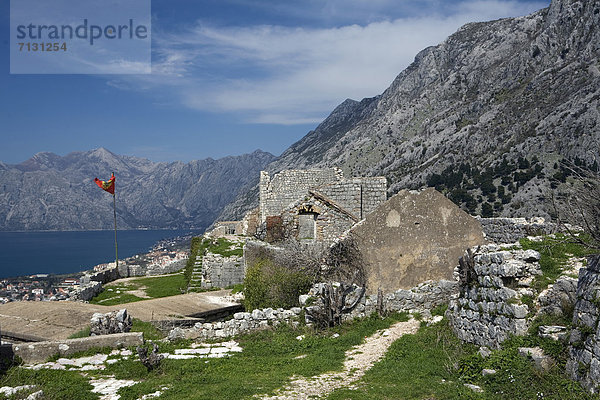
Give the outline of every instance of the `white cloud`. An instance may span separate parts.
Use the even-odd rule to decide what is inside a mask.
[[[142,80],[142,87],[153,87],[167,92],[187,107],[203,111],[237,113],[247,122],[283,124],[313,123],[319,121],[338,104],[346,98],[360,99],[380,94],[403,69],[409,65],[419,51],[428,46],[438,44],[466,22],[487,20],[514,15],[523,15],[546,5],[545,3],[521,3],[516,1],[476,0],[456,4],[455,12],[448,16],[435,16],[386,20],[360,25],[350,25],[325,29],[288,27],[272,25],[237,27],[216,27],[200,23],[183,32],[175,34],[155,34],[157,62],[153,63],[152,76],[136,78]],[[364,6],[365,2],[353,0],[348,6],[351,12]],[[328,8],[343,7],[338,0],[326,2]],[[391,7],[387,0],[378,0],[378,7]]]

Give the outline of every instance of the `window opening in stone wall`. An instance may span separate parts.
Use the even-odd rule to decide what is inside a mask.
[[[316,235],[316,221],[318,214],[314,212],[300,212],[298,216],[298,224],[299,222],[298,231],[298,239],[314,239]]]

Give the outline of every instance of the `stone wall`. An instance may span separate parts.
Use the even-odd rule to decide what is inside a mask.
[[[250,236],[255,235],[260,225],[260,207],[256,207],[256,208],[246,213],[241,222],[241,235]]]
[[[332,169],[310,169],[308,170],[285,170],[278,173],[271,177],[267,171],[261,171],[259,189],[261,222],[265,222],[267,216],[279,215],[287,206],[306,195],[308,190],[316,188],[323,185],[333,183],[342,179],[342,174],[340,170]]]
[[[287,323],[293,326],[298,326],[301,313],[303,308],[295,307],[288,310],[267,308],[244,312],[235,313],[234,318],[227,321],[208,323],[197,323],[191,329],[175,328],[169,334],[170,339],[182,338],[207,340],[235,336],[240,334],[276,326],[281,323]],[[409,290],[400,290],[382,296],[383,312],[426,312],[435,307],[446,303],[458,294],[458,283],[454,281],[442,281],[437,282],[431,281],[425,282]],[[354,310],[350,313],[344,315],[344,320],[367,316],[377,311],[378,300],[377,295],[365,296],[363,295]],[[307,295],[300,296],[300,303],[304,305],[310,299],[317,299],[322,284],[315,284]],[[354,287],[354,292],[348,296],[349,300],[363,292],[358,287]],[[306,322],[311,323],[310,317],[306,316]],[[305,308],[317,307],[313,304]]]
[[[233,285],[243,283],[245,275],[245,270],[243,257],[237,256],[232,256],[226,257],[221,255],[208,252],[201,259],[202,267],[201,288],[224,288]]]
[[[438,306],[446,304],[458,295],[459,286],[457,281],[439,280],[441,281],[426,281],[410,289],[399,289],[391,293],[382,293],[381,307],[381,311],[386,312],[416,312],[425,313]],[[362,296],[353,310],[348,313],[343,315],[343,320],[350,320],[365,317],[377,312],[379,303],[378,294]],[[318,300],[323,284],[320,283],[313,286],[307,295],[300,296],[300,301],[301,305],[312,304],[307,306],[307,323],[312,322],[309,313],[315,307],[320,307],[323,305]],[[354,286],[352,291],[347,297],[346,306],[351,306],[362,292],[361,288]]]
[[[102,283],[97,281],[91,281],[86,284],[81,284],[75,291],[71,293],[69,300],[88,301],[98,294],[102,291]]]
[[[589,257],[587,267],[579,269],[579,278],[577,287],[576,300],[573,318],[573,328],[569,341],[569,359],[566,366],[567,373],[574,379],[581,382],[583,386],[593,393],[598,393],[600,384],[600,331],[599,327],[600,311],[600,255]]]
[[[520,239],[529,236],[536,236],[554,233],[558,228],[556,224],[547,222],[542,218],[537,217],[528,219],[523,218],[484,218],[476,217],[481,223],[486,239],[492,242],[500,244],[511,243],[517,242]]]
[[[262,170],[259,189],[260,203],[259,207],[261,222],[265,222],[267,217],[279,215],[293,203],[305,197],[312,190],[318,191],[329,198],[354,215],[360,220],[374,209],[377,205],[386,200],[387,180],[383,177],[344,178],[340,169],[310,169],[308,170],[284,170],[271,177],[268,173]]]
[[[283,225],[288,229],[291,236],[300,239],[315,239],[319,241],[331,242],[339,238],[345,232],[353,226],[359,219],[352,216],[324,201],[311,196],[306,196],[305,198],[293,204],[282,212],[282,217]],[[302,230],[301,223],[302,217],[310,217],[304,222],[305,226],[308,222],[313,225],[310,229],[306,226]],[[310,210],[312,213],[303,214],[303,210]],[[312,231],[307,233],[308,230]]]
[[[170,262],[163,265],[157,264],[152,264],[147,267],[145,271],[145,276],[151,276],[169,274],[182,270],[186,265],[188,259],[183,259],[176,261]],[[140,276],[138,275],[128,275],[131,276]]]
[[[80,281],[83,285],[93,281],[101,282],[103,284],[113,281],[122,277],[120,273],[121,264],[118,269],[114,264],[112,267],[108,267],[90,274],[86,274],[81,277]]]
[[[492,244],[473,249],[474,253],[472,268],[458,268],[461,278],[460,297],[451,301],[447,314],[455,332],[461,340],[483,346],[496,348],[512,334],[517,335],[525,334],[529,326],[528,315],[530,311],[527,305],[522,303],[521,296],[526,295],[534,297],[534,293],[530,286],[535,276],[541,274],[539,264],[540,254],[532,250],[503,250],[495,244]]]
[[[244,228],[242,221],[218,221],[214,223],[214,228],[205,234],[206,236],[211,237],[221,237],[229,235],[239,235],[243,234]]]
[[[319,187],[317,191],[341,206],[343,208],[356,216],[359,220],[364,218],[368,214],[373,211],[376,207],[387,199],[387,182],[385,177],[371,177],[367,178],[351,178],[325,186]]]
[[[232,319],[226,321],[210,323],[197,323],[193,328],[189,329],[176,328],[171,331],[169,335],[169,339],[174,339],[181,338],[206,340],[229,337],[278,325],[281,323],[288,323],[294,326],[299,326],[298,318],[301,312],[301,308],[297,307],[289,310],[268,308],[264,309],[257,309],[250,312],[243,312],[235,313]]]
[[[145,276],[146,272],[146,270],[143,266],[136,264],[131,264],[121,263],[119,266],[119,273],[121,277],[128,277]]]

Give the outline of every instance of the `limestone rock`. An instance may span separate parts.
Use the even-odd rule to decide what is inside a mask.
[[[559,340],[566,340],[569,334],[566,327],[562,326],[540,326],[539,329],[539,333],[538,333],[540,337],[545,338],[551,339],[556,341]]]
[[[121,310],[110,312],[105,314],[99,313],[94,313],[91,318],[90,335],[92,336],[128,332],[130,331],[132,324],[131,316],[128,315],[126,309],[121,309]]]
[[[553,359],[545,354],[541,348],[537,347],[529,348],[525,347],[518,348],[519,353],[522,357],[531,358],[536,368],[541,371],[548,371],[555,363]]]

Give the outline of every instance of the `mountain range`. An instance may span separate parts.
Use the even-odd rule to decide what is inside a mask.
[[[387,176],[390,195],[404,188],[435,187],[469,212],[489,216],[547,216],[552,215],[551,194],[568,182],[569,164],[597,171],[600,155],[600,1],[553,0],[549,7],[527,16],[466,24],[439,45],[424,49],[381,95],[357,101],[348,99],[341,104],[315,129],[289,148],[267,168],[272,172],[290,168],[325,167],[340,166],[348,176]],[[220,219],[236,218],[256,204],[254,192],[242,193],[221,214]]]
[[[103,148],[90,151],[71,153],[63,157],[50,153],[39,153],[25,162],[15,165],[0,164],[0,230],[80,230],[113,229],[113,200],[111,195],[97,187],[94,181],[95,176],[106,181],[114,171],[116,179],[116,195],[117,225],[119,229],[205,228],[210,225],[225,205],[251,182],[251,178],[275,158],[272,154],[258,150],[250,154],[218,159],[207,159],[189,162],[156,163],[142,158],[116,155]]]
[[[527,16],[467,24],[440,44],[422,50],[411,65],[401,72],[382,94],[359,101],[346,99],[315,129],[277,157],[260,151],[247,155],[182,163],[156,163],[133,157],[117,156],[104,149],[61,156],[43,152],[19,165],[0,164],[0,230],[43,229],[109,229],[112,225],[112,199],[92,184],[93,177],[114,171],[117,178],[117,207],[120,228],[205,227],[215,220],[238,219],[258,204],[258,171],[265,169],[272,173],[291,168],[341,167],[347,176],[386,176],[389,196],[405,188],[435,187],[470,213],[486,216],[552,216],[550,197],[568,185],[572,165],[598,172],[600,159],[600,0],[553,0],[549,7]]]

